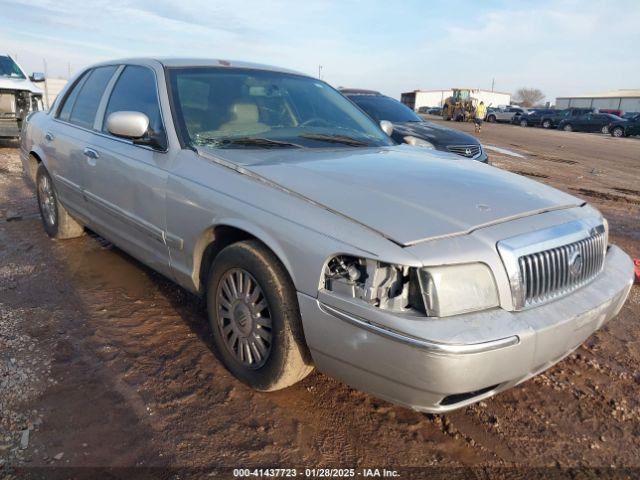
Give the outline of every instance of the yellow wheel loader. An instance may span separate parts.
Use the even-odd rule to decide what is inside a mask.
[[[444,120],[465,121],[472,121],[474,116],[474,112],[478,102],[475,98],[471,97],[471,89],[465,89],[453,88],[453,95],[447,98],[444,103],[442,109],[442,116]]]

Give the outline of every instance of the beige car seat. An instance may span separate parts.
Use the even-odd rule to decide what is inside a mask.
[[[246,135],[252,135],[270,130],[269,126],[259,121],[259,113],[256,103],[238,102],[232,104],[229,109],[232,119],[220,126],[216,133],[220,133],[231,136]]]

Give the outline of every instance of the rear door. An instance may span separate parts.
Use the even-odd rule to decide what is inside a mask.
[[[584,131],[589,131],[590,127],[590,123],[592,122],[591,114],[581,114],[583,115],[578,115],[574,117],[571,121],[574,127],[574,129]]]
[[[111,90],[105,98],[96,127],[99,133],[94,134],[91,143],[87,145],[94,153],[84,164],[85,192],[89,208],[99,230],[128,252],[162,273],[169,274],[169,258],[164,236],[166,226],[165,209],[165,193],[169,156],[165,148],[134,144],[131,140],[113,136],[106,128],[106,120],[110,114],[119,111],[133,111],[145,113],[150,121],[150,129],[166,138],[165,129],[159,103],[156,73],[150,67],[139,65],[126,65],[118,73]]]
[[[83,166],[85,159],[83,148],[90,140],[92,135],[91,131],[98,106],[107,85],[116,70],[117,66],[105,66],[95,68],[87,71],[76,81],[65,96],[58,111],[45,134],[44,150],[50,172],[53,176],[56,189],[62,203],[77,216],[86,222],[88,214],[83,193]]]

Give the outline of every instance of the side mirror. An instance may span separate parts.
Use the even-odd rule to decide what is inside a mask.
[[[45,81],[45,77],[44,73],[40,72],[34,72],[30,75],[29,79],[33,82],[38,83],[43,82]]]
[[[380,126],[384,133],[391,137],[392,134],[394,129],[393,128],[393,124],[389,121],[385,120],[381,120],[383,121],[380,121]]]
[[[113,135],[134,140],[136,139],[140,139],[146,135],[149,129],[149,119],[144,113],[131,111],[119,111],[110,114],[107,119],[106,125],[106,129]]]

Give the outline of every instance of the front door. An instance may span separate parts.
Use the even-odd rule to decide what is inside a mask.
[[[156,133],[165,134],[158,98],[156,76],[150,68],[136,65],[127,65],[120,73],[113,87],[102,117],[96,124],[101,133],[94,134],[84,166],[85,192],[88,207],[99,231],[131,254],[162,273],[170,275],[168,250],[165,244],[164,233],[166,228],[165,207],[165,191],[167,180],[167,165],[169,157],[166,148],[137,145],[129,140],[113,136],[106,128],[106,120],[110,114],[119,111],[135,111],[144,113],[149,117],[151,129]]]

